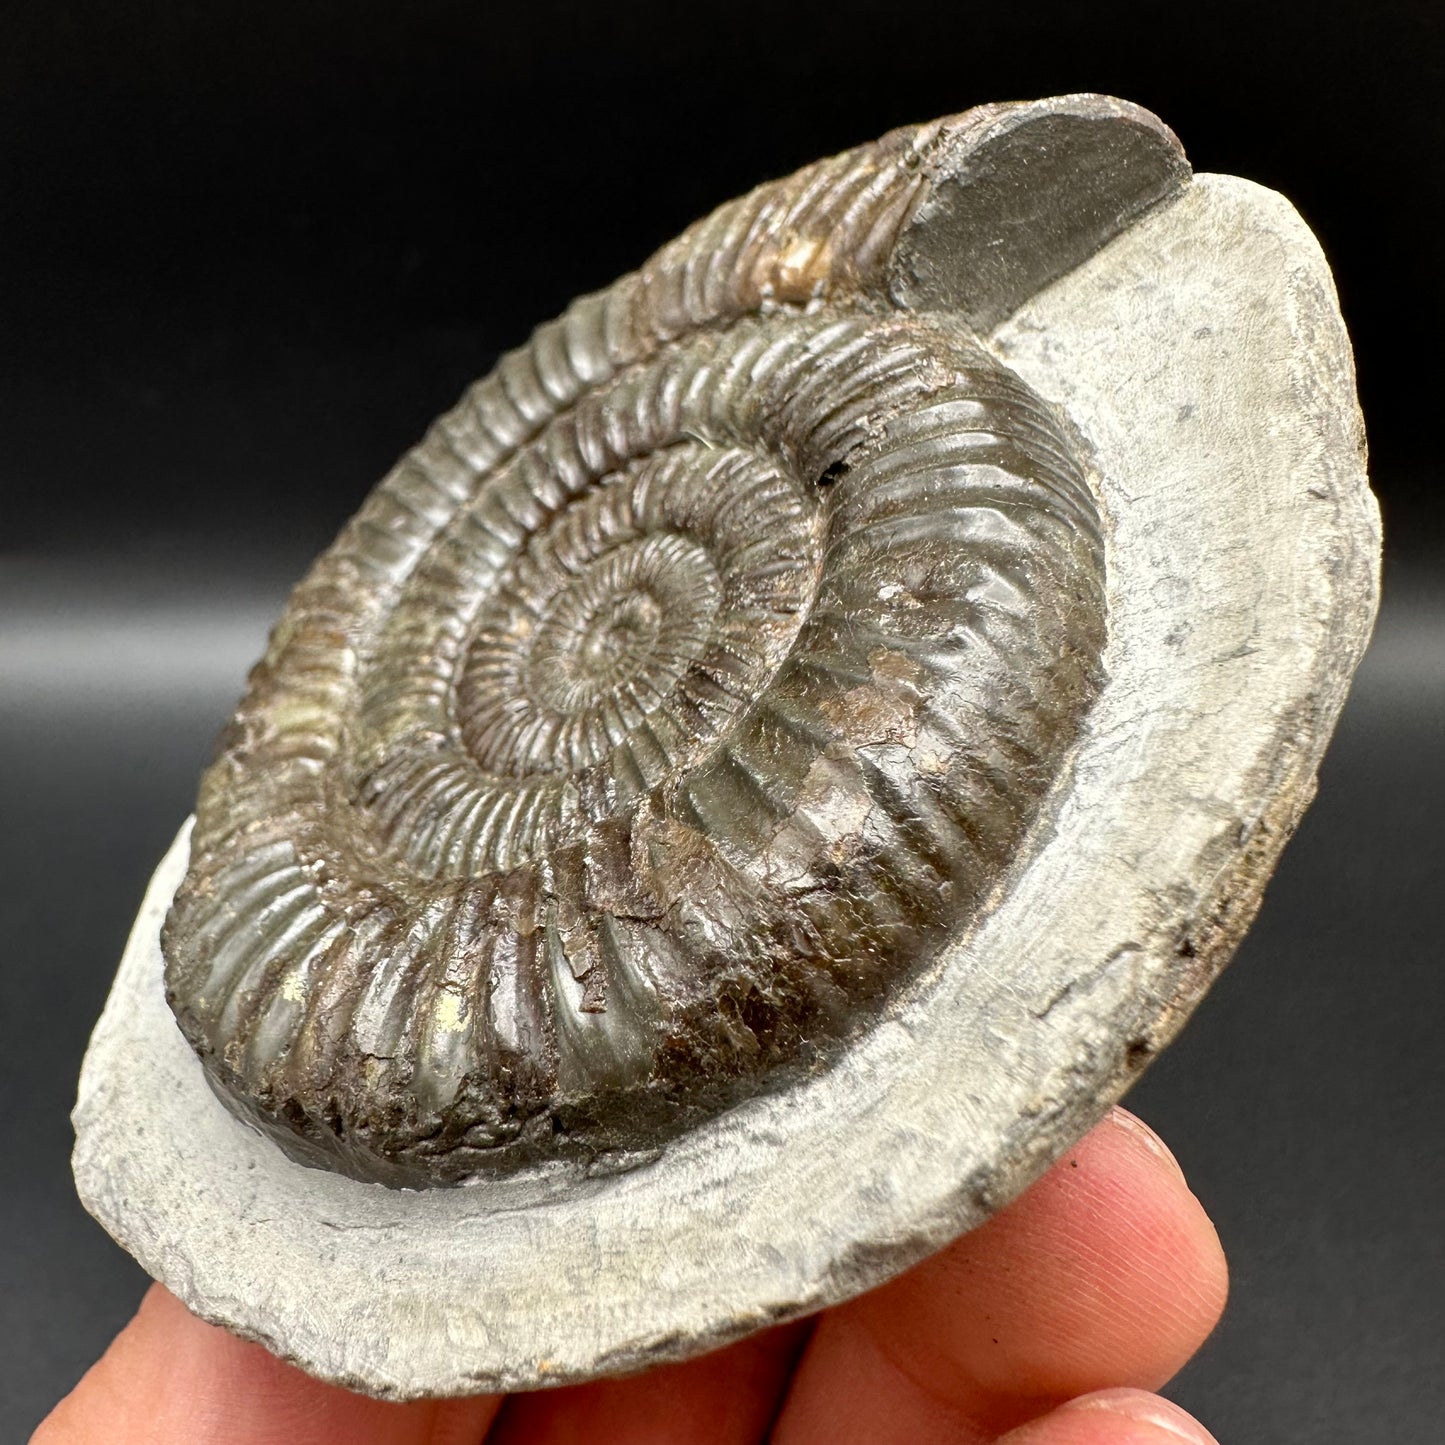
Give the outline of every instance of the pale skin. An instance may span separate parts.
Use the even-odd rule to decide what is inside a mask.
[[[260,1349],[198,1320],[157,1284],[100,1361],[37,1430],[31,1445],[479,1445],[813,1445],[1208,1445],[1214,1438],[1194,1419],[1156,1394],[1208,1337],[1223,1308],[1227,1287],[1226,1263],[1213,1227],[1169,1151],[1136,1117],[1116,1109],[1025,1194],[993,1220],[882,1288],[810,1320],[774,1330],[702,1358],[636,1376],[528,1395],[407,1404],[382,1404],[315,1381]]]

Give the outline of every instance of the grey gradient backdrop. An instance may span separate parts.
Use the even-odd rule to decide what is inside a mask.
[[[707,208],[763,178],[904,123],[992,99],[1100,88],[1148,104],[1176,127],[1197,166],[1247,175],[1291,194],[1332,255],[1353,335],[1389,541],[1385,612],[1309,814],[1233,967],[1130,1101],[1174,1146],[1232,1255],[1235,1291],[1223,1326],[1170,1392],[1228,1441],[1438,1443],[1445,1428],[1445,1046],[1445,974],[1435,922],[1445,854],[1445,512],[1437,493],[1444,34],[1439,6],[1166,5],[904,6],[739,1],[711,19],[664,4],[397,7],[323,0],[294,15],[236,4],[6,7],[0,13],[0,904],[0,1440],[21,1439],[131,1313],[145,1280],[75,1203],[66,1163],[75,1071],[148,874],[191,802],[197,774],[289,585],[400,451],[504,348],[576,293],[605,283]]]

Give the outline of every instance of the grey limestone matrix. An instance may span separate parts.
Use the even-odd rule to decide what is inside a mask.
[[[581,299],[476,385],[386,477],[294,592],[142,911],[80,1081],[75,1177],[88,1208],[191,1307],[328,1378],[393,1398],[539,1385],[680,1357],[865,1289],[989,1214],[1087,1128],[1173,1034],[1238,943],[1301,810],[1373,617],[1379,544],[1347,341],[1319,247],[1285,201],[1233,177],[1195,177],[1167,128],[1124,101],[1078,96],[982,109],[893,133],[724,205],[604,292]]]

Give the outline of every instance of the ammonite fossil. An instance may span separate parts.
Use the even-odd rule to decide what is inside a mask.
[[[171,1005],[226,1097],[353,1173],[402,1180],[450,1180],[551,1155],[643,1146],[792,1068],[815,1066],[971,917],[1017,851],[1093,697],[1104,635],[1102,537],[1083,457],[1053,409],[985,351],[956,314],[897,303],[887,267],[923,194],[937,129],[851,151],[724,207],[608,291],[579,302],[475,388],[388,477],[296,592],[202,789],[189,873],[164,933]]]
[[[579,301],[473,388],[380,485],[295,591],[204,780],[194,822],[158,873],[82,1076],[75,1175],[86,1204],[191,1306],[330,1378],[393,1397],[537,1385],[678,1357],[865,1288],[988,1214],[1082,1132],[1172,1035],[1237,944],[1301,809],[1373,616],[1378,537],[1344,332],[1319,248],[1283,200],[1230,177],[1196,177],[1158,120],[1120,101],[1083,96],[985,109],[884,137],[726,204],[606,291]]]

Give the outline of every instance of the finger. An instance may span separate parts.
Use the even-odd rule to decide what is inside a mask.
[[[1102,1391],[1080,1397],[1004,1435],[996,1445],[1217,1445],[1217,1441],[1199,1422],[1172,1403],[1143,1391],[1120,1389]]]
[[[1168,1151],[1137,1118],[1117,1109],[1011,1207],[899,1279],[826,1315],[818,1325],[786,1401],[776,1436],[781,1445],[805,1445],[812,1441],[983,1441],[1076,1395],[1116,1386],[1156,1389],[1183,1365],[1216,1323],[1224,1302],[1228,1274],[1216,1234]]]
[[[792,1369],[808,1333],[807,1324],[771,1330],[730,1347],[682,1364],[665,1366],[637,1376],[512,1397],[488,1440],[488,1445],[571,1445],[575,1442],[622,1442],[638,1445],[750,1445],[764,1438],[775,1416]]]
[[[158,1284],[149,1289],[138,1313],[105,1354],[31,1438],[36,1445],[214,1445],[337,1445],[479,1445],[500,1402],[495,1396],[456,1401],[391,1404],[363,1397],[313,1379],[257,1346],[200,1321]]]

